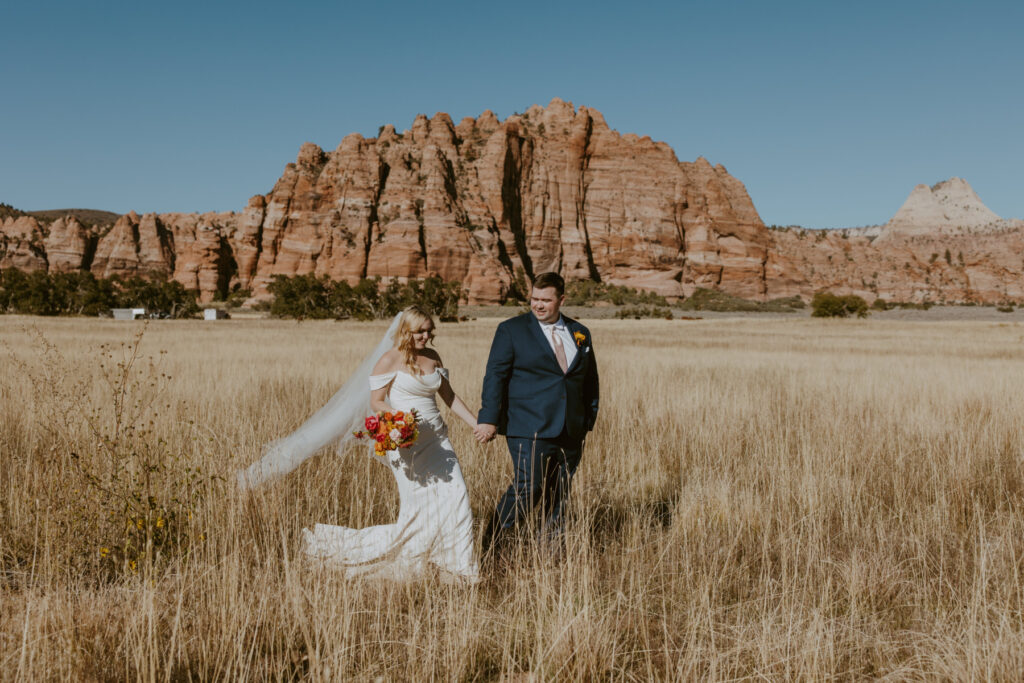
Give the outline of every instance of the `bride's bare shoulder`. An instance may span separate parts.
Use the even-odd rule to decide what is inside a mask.
[[[396,349],[390,349],[384,353],[372,370],[372,375],[381,375],[396,371],[401,365],[401,353]]]

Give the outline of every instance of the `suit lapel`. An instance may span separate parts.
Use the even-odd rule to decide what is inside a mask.
[[[580,344],[576,344],[576,354],[566,373],[567,374],[571,373],[574,369],[581,361],[584,354],[584,350],[585,346]],[[576,321],[563,316],[563,318],[569,331],[575,342],[575,334],[582,326]]]
[[[561,374],[561,368],[559,365],[553,349],[543,333],[539,321],[534,314],[531,312],[527,314],[527,324],[535,339],[542,349],[546,350],[546,355],[550,360],[556,370]]]

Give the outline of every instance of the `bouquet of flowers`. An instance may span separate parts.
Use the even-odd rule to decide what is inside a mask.
[[[366,431],[360,430],[353,433],[355,437],[360,439],[369,438],[375,441],[374,448],[376,456],[384,456],[385,452],[412,446],[419,436],[417,411],[413,409],[409,411],[382,412],[366,417],[364,423]]]

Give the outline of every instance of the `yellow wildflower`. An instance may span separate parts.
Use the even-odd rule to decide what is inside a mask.
[[[100,550],[100,555],[102,558],[106,558],[109,554],[110,552],[109,548],[103,546]]]

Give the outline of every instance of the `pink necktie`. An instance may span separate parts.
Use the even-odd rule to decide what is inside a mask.
[[[567,359],[561,342],[554,327],[553,326],[551,331],[555,354],[559,365],[563,373],[566,373],[568,368]]]

